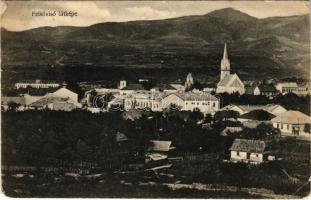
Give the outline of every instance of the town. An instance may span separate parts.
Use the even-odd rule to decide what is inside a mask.
[[[133,84],[124,79],[108,87],[100,82],[78,82],[79,91],[73,89],[65,82],[41,80],[30,80],[16,82],[10,96],[1,96],[1,105],[3,118],[8,125],[4,127],[2,139],[5,143],[3,149],[6,158],[2,163],[5,174],[11,173],[15,179],[24,179],[31,182],[31,177],[40,166],[40,173],[50,171],[61,174],[57,167],[61,166],[65,177],[58,176],[51,181],[57,183],[66,177],[78,181],[83,180],[102,183],[117,182],[129,190],[134,185],[147,188],[159,186],[165,195],[166,187],[175,190],[197,189],[203,191],[212,191],[217,193],[216,197],[225,197],[226,193],[232,198],[231,192],[239,193],[238,197],[256,197],[256,195],[266,198],[292,198],[304,196],[309,193],[310,173],[309,159],[311,126],[310,109],[310,86],[308,80],[294,79],[251,81],[243,81],[237,73],[231,73],[229,44],[224,44],[219,73],[219,81],[215,83],[199,83],[195,81],[195,75],[189,72],[184,82],[162,83],[154,83],[143,77]],[[28,195],[27,189],[9,191],[10,195]],[[42,197],[48,191],[47,187],[41,186],[42,191],[31,191]],[[28,167],[30,162],[38,167]],[[66,196],[66,190],[58,193]],[[93,186],[93,190],[99,190],[98,186]],[[107,188],[103,193],[110,194]],[[64,124],[63,128],[55,124]]]

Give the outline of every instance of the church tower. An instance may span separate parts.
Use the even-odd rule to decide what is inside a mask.
[[[228,57],[227,46],[227,45],[225,42],[223,57],[221,61],[221,67],[220,80],[222,80],[226,75],[230,75],[230,61]]]
[[[191,73],[188,73],[185,84],[185,90],[187,91],[191,90],[194,83],[194,80]]]

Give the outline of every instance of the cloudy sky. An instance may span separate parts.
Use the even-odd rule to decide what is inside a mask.
[[[162,19],[190,15],[200,15],[205,14],[214,10],[229,7],[236,9],[258,18],[262,18],[274,16],[285,16],[307,14],[309,13],[309,2],[305,1],[217,1],[143,1],[138,1],[134,2],[124,1],[90,1],[86,2],[78,1],[63,1],[55,2],[30,1],[26,2],[18,1],[5,2],[0,2],[1,12],[1,23],[4,28],[13,31],[19,31],[44,26],[58,26],[62,25],[79,26],[88,26],[96,23],[112,21],[123,22],[121,21],[143,20]],[[52,17],[36,17],[32,16],[32,11],[69,11],[78,12],[78,17],[62,17],[58,16]]]

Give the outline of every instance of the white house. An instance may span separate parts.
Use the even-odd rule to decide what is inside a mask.
[[[60,84],[52,81],[34,80],[36,81],[29,80],[31,81],[25,81],[19,82],[15,84],[15,88],[17,89],[30,87],[35,88],[55,88],[60,87]]]
[[[310,133],[305,129],[307,124],[309,125],[311,124],[311,120],[310,116],[307,115],[298,111],[288,110],[290,111],[285,112],[274,118],[270,120],[273,124],[273,127],[278,128],[281,132],[282,135],[289,136],[298,136],[310,138]]]
[[[279,82],[281,83],[277,83],[276,86],[275,86],[278,91],[283,94],[290,93],[294,93],[300,96],[304,96],[308,94],[310,94],[309,85],[309,83],[299,84],[298,84],[295,82]]]
[[[266,144],[264,141],[258,140],[237,139],[235,139],[230,149],[229,150],[231,151],[230,156],[230,160],[233,162],[244,162],[254,164],[259,164],[267,160],[268,160],[268,154],[271,153],[268,149]]]
[[[228,57],[227,49],[227,45],[225,43],[225,46],[222,61],[221,59],[221,64],[220,81],[218,82],[216,92],[219,93],[224,93],[226,92],[230,94],[233,93],[238,92],[236,93],[244,94],[245,92],[245,88],[244,84],[240,79],[237,74],[230,74],[230,61]]]

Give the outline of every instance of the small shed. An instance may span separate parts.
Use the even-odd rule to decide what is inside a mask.
[[[268,148],[265,142],[261,140],[257,140],[239,139],[235,139],[230,149],[229,149],[231,152],[230,156],[230,160],[234,162],[243,162],[250,163],[259,164],[267,160],[268,160],[269,153],[271,153],[268,149]]]

